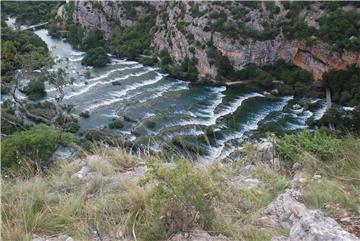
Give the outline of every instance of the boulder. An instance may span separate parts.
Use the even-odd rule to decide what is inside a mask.
[[[257,144],[256,148],[257,152],[257,155],[260,161],[264,162],[268,162],[272,160],[273,160],[273,145],[271,142],[267,141],[263,142],[262,142],[258,144]]]
[[[342,228],[334,219],[327,217],[320,211],[316,210],[310,210],[312,211],[305,212],[299,221],[294,224],[290,231],[288,241],[359,241],[360,239],[349,233]]]

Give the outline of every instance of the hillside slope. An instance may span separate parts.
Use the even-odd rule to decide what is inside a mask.
[[[107,39],[113,40],[113,52],[120,55],[132,55],[131,47],[141,34],[145,34],[149,44],[148,48],[158,57],[162,57],[162,50],[166,49],[171,58],[166,64],[179,67],[180,71],[188,71],[191,65],[195,65],[199,77],[215,80],[240,80],[236,75],[228,76],[228,73],[243,69],[252,64],[259,66],[273,65],[280,59],[312,72],[315,80],[321,80],[322,74],[331,69],[345,69],[347,65],[354,64],[360,67],[360,34],[358,30],[360,26],[360,5],[355,2],[334,3],[294,2],[200,2],[120,2],[104,1],[94,2],[76,1],[60,8],[57,16],[89,29],[100,29]],[[135,55],[147,55],[149,50]],[[119,48],[119,43],[128,46]]]

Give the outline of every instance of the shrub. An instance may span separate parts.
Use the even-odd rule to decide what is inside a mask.
[[[97,48],[89,50],[86,54],[84,58],[81,63],[84,65],[98,67],[102,67],[106,65],[109,61],[109,58],[105,49],[101,47],[97,47]]]
[[[115,129],[119,129],[123,128],[124,124],[123,125],[123,120],[120,118],[113,118],[111,122],[110,122],[108,126],[110,127],[108,128]]]
[[[360,104],[360,69],[354,65],[350,65],[346,70],[331,70],[323,74],[323,79],[327,85],[331,89],[332,95],[332,101],[344,105],[349,105],[354,106]]]
[[[90,116],[90,112],[88,111],[83,111],[85,112],[81,112],[79,115],[80,117],[85,118],[89,118]]]
[[[319,181],[321,182],[314,181],[310,181],[306,186],[304,192],[304,198],[305,204],[317,209],[322,208],[327,204],[341,204],[341,206],[351,210],[357,211],[356,208],[356,199],[352,197],[349,193],[344,190],[340,183],[334,181],[324,180]]]
[[[24,88],[23,92],[32,100],[37,100],[46,96],[45,86],[43,81],[39,80],[31,80],[28,85]]]
[[[59,145],[69,145],[72,141],[72,135],[68,133],[61,133],[56,129],[41,124],[33,127],[29,130],[15,133],[11,136],[2,140],[1,145],[1,160],[2,168],[8,170],[15,170],[29,166],[30,166],[39,170],[45,166],[49,165],[49,159]]]
[[[214,223],[215,215],[213,208],[211,206],[211,200],[218,195],[212,184],[212,178],[206,172],[202,172],[191,166],[187,161],[180,160],[175,169],[170,169],[162,168],[158,166],[154,166],[152,170],[147,173],[148,177],[144,182],[155,181],[157,184],[151,193],[146,208],[142,210],[137,221],[137,229],[140,233],[143,240],[160,240],[168,238],[173,234],[179,231],[186,231],[198,222],[200,226],[206,229],[211,229]],[[197,211],[199,216],[198,220],[196,219]]]
[[[291,168],[294,162],[299,162],[311,173],[317,172],[316,173],[334,178],[343,182],[355,184],[359,185],[360,165],[360,139],[349,134],[341,138],[339,138],[329,133],[322,130],[317,130],[313,132],[303,131],[295,135],[286,135],[278,139],[276,143],[276,149],[285,168]]]

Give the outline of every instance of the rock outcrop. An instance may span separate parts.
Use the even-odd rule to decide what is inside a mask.
[[[346,231],[333,219],[324,215],[320,210],[311,210],[307,208],[300,202],[296,200],[298,193],[293,190],[287,190],[286,193],[281,194],[266,207],[263,211],[264,216],[260,218],[260,222],[263,225],[269,225],[274,227],[278,225],[282,227],[290,230],[289,237],[278,236],[273,238],[272,241],[328,241],[332,240],[343,241],[359,241],[360,239]]]
[[[228,15],[228,21],[232,20],[231,8],[242,8],[247,19],[246,26],[257,31],[264,31],[265,22],[271,23],[280,22],[286,17],[288,12],[280,2],[276,3],[280,10],[277,15],[272,15],[264,4],[257,8],[252,8],[237,2],[229,4],[217,4],[209,2],[202,2],[198,7],[199,14],[194,13],[193,3],[189,2],[172,3],[168,2],[151,2],[125,6],[130,3],[107,1],[76,1],[74,10],[71,17],[74,22],[86,28],[96,28],[101,30],[107,39],[113,37],[120,27],[130,27],[135,25],[144,17],[154,13],[156,17],[156,28],[151,45],[158,54],[162,48],[168,49],[170,54],[174,61],[179,63],[186,57],[194,57],[198,60],[196,67],[200,76],[206,76],[214,79],[217,75],[217,68],[211,64],[206,52],[207,42],[212,41],[214,47],[224,56],[228,57],[233,65],[234,69],[239,70],[250,64],[261,66],[274,64],[277,60],[281,59],[294,64],[313,73],[315,80],[321,80],[323,73],[331,69],[342,69],[351,64],[355,64],[360,67],[360,53],[353,51],[336,51],[328,44],[317,40],[315,45],[309,46],[306,41],[285,39],[281,33],[271,40],[258,40],[250,38],[229,38],[217,32],[212,32],[207,29],[213,21],[211,14],[215,12],[223,12]],[[319,16],[326,14],[324,10],[319,9],[318,3],[314,3],[306,11],[304,10],[299,13],[307,25],[315,28],[319,28],[317,20]],[[58,12],[58,16],[63,17],[64,6]],[[134,16],[129,16],[128,12],[130,8]],[[189,51],[190,47],[196,51]]]

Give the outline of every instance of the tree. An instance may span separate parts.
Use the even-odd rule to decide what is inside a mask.
[[[106,65],[109,61],[109,58],[105,49],[101,47],[98,47],[94,49],[90,49],[86,54],[86,55],[82,61],[82,65],[92,66],[97,67],[102,67]]]

